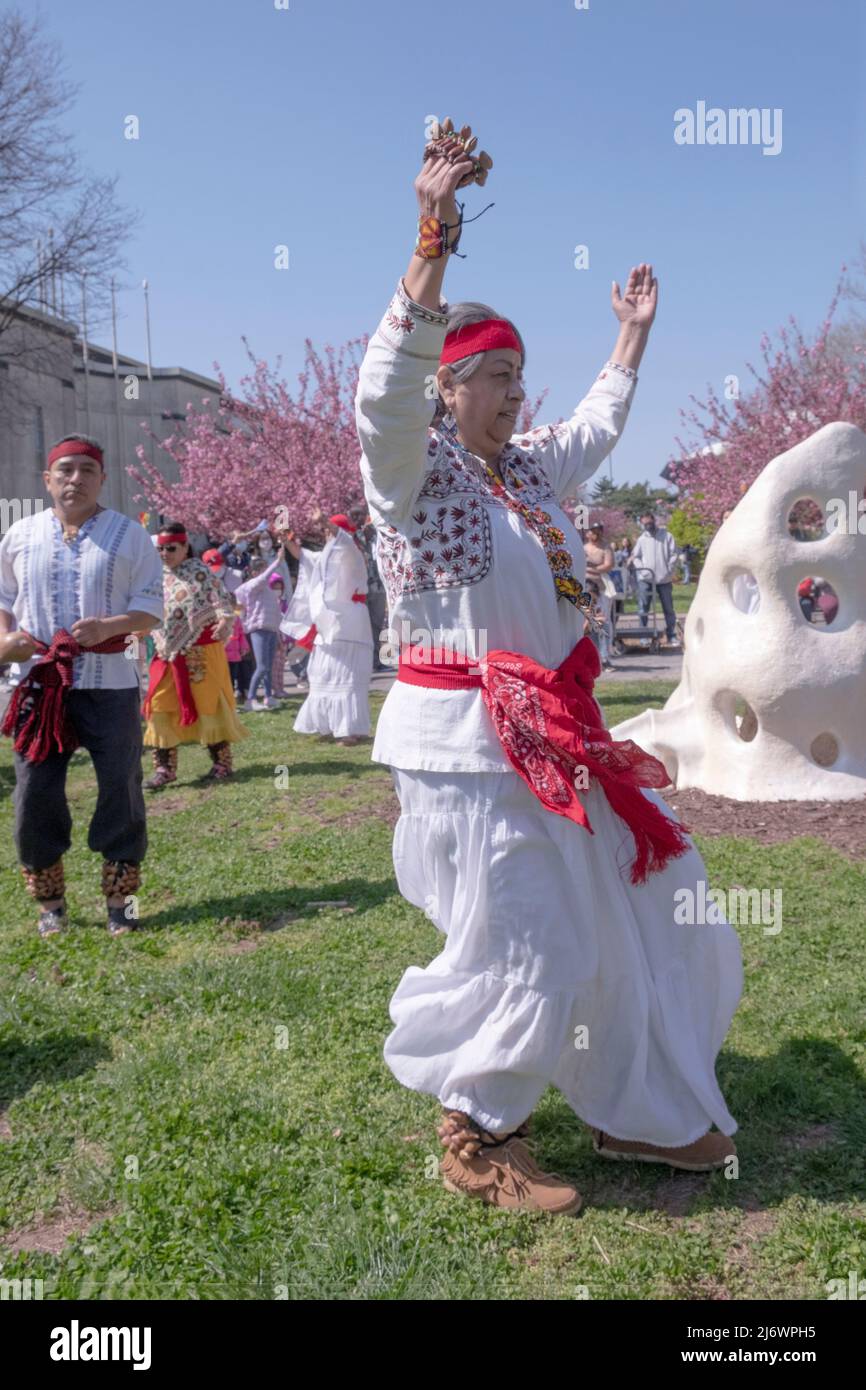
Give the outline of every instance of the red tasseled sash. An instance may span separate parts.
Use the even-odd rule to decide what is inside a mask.
[[[636,885],[690,848],[687,827],[669,817],[641,792],[640,787],[660,789],[671,781],[662,763],[630,740],[614,741],[603,723],[602,713],[592,693],[601,665],[595,644],[585,635],[557,670],[549,670],[523,654],[496,649],[474,664],[445,649],[410,646],[401,650],[398,679],[412,684],[444,689],[480,688],[507,759],[547,809],[573,820],[594,833],[574,786],[581,768],[598,780],[612,809],[627,823],[637,850],[630,877]]]
[[[198,715],[192,692],[188,667],[185,657],[182,653],[169,662],[155,655],[151,662],[148,688],[142,709],[145,718],[150,718],[152,698],[167,670],[171,668],[175,686],[181,710],[181,726],[187,726],[196,722]],[[213,624],[204,629],[193,646],[214,644]]]
[[[14,738],[14,750],[31,763],[41,763],[53,752],[74,752],[80,743],[68,715],[67,696],[72,686],[74,659],[85,652],[111,654],[125,651],[127,634],[121,634],[93,646],[82,648],[67,629],[59,629],[54,635],[49,646],[26,633],[43,659],[35,664],[14,691],[2,725],[2,733]]]

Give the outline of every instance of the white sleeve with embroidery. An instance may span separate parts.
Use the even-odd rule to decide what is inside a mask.
[[[593,474],[618,441],[627,419],[636,380],[607,365],[601,372],[587,394],[578,405],[570,419],[558,425],[539,426],[523,434],[513,436],[511,443],[519,446],[528,443],[539,458],[550,482],[560,501],[575,495],[580,485]]]
[[[313,623],[311,608],[311,591],[315,581],[320,553],[301,548],[298,559],[299,563],[298,577],[286,612],[280,624],[280,631],[294,639],[302,637]]]
[[[401,282],[368,346],[360,371],[355,404],[356,423],[362,451],[360,463],[367,503],[374,523],[391,525],[408,516],[423,481],[429,430],[435,408],[433,382],[439,363],[447,326],[447,303],[441,301],[439,314],[416,303],[407,294]]]
[[[11,536],[11,527],[0,541],[0,609],[13,615],[15,602],[18,597],[18,582],[15,572],[13,550],[14,540]]]
[[[163,564],[150,536],[139,523],[132,523],[131,532],[133,556],[130,572],[129,593],[126,608],[119,611],[143,612],[156,617],[162,622],[164,614]]]

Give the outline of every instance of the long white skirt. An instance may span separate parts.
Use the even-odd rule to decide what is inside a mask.
[[[630,832],[596,785],[583,798],[594,833],[545,809],[516,773],[437,773],[391,769],[402,808],[392,847],[399,889],[447,935],[444,949],[426,968],[408,967],[389,1005],[394,1028],[385,1042],[384,1058],[398,1081],[501,1132],[525,1120],[548,1084],[556,1085],[580,1119],[619,1138],[670,1146],[691,1144],[714,1124],[727,1136],[737,1129],[715,1078],[715,1061],[741,994],[742,970],[739,938],[730,924],[685,926],[674,923],[675,890],[707,879],[702,858],[694,847],[637,887],[628,878],[634,847]],[[657,792],[645,791],[668,816],[672,814]]]
[[[370,733],[369,685],[372,673],[373,648],[371,643],[338,640],[331,643],[314,645],[307,671],[309,694],[299,710],[293,727],[295,732],[313,734],[330,734],[339,738]]]

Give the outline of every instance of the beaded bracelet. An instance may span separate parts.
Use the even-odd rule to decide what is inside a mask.
[[[636,370],[613,361],[609,361],[604,364],[605,368],[612,368],[633,380],[637,380],[637,374]]]
[[[415,254],[426,260],[439,259],[447,252],[455,252],[460,239],[463,222],[463,205],[460,205],[460,216],[457,224],[448,224],[431,214],[419,216],[419,228],[415,245]],[[448,234],[449,230],[456,230],[457,234],[453,241],[449,243]]]

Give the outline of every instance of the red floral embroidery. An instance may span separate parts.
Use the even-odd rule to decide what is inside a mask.
[[[377,553],[381,574],[392,607],[402,594],[463,586],[480,581],[489,572],[493,562],[489,507],[504,505],[519,512],[543,544],[551,564],[557,594],[579,603],[582,589],[572,574],[573,566],[562,530],[550,524],[551,516],[539,505],[545,501],[556,502],[556,496],[525,435],[519,445],[506,445],[501,462],[508,478],[511,494],[489,484],[476,460],[462,457],[444,435],[431,429],[427,452],[433,466],[424,479],[411,520],[411,534],[404,535],[394,527],[380,528]],[[548,437],[557,427],[545,426],[531,432],[535,437]]]
[[[389,308],[386,313],[386,321],[391,328],[396,331],[404,330],[407,334],[413,332],[415,328],[415,323],[411,316],[407,314],[400,318]]]

